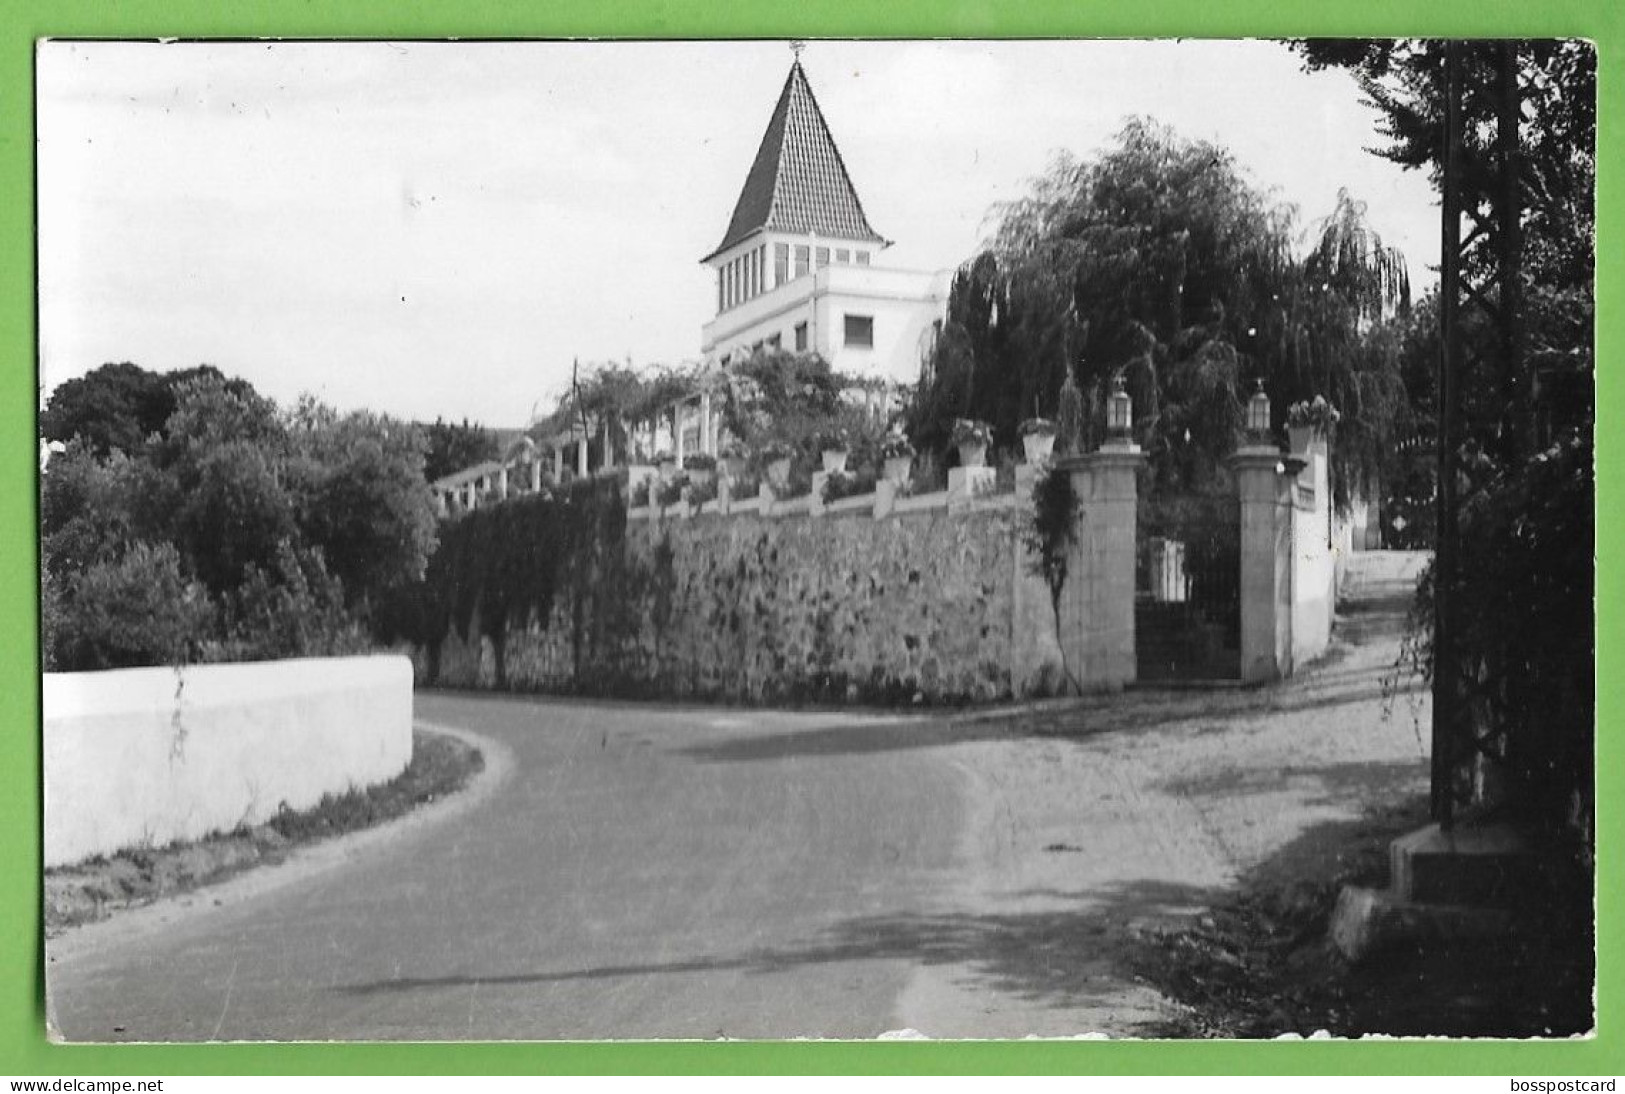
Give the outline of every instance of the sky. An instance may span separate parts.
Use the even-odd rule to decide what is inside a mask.
[[[37,53],[41,401],[61,382],[115,360],[163,371],[210,363],[286,405],[306,391],[337,407],[514,427],[551,408],[577,361],[676,362],[699,357],[700,326],[715,312],[714,276],[698,262],[718,244],[792,60],[787,43],[177,43],[44,42]],[[801,59],[872,225],[894,243],[878,264],[919,269],[953,268],[976,251],[995,204],[1019,196],[1059,149],[1083,156],[1105,148],[1128,116],[1145,115],[1230,149],[1254,182],[1296,207],[1305,231],[1332,209],[1340,187],[1367,203],[1373,227],[1406,254],[1415,288],[1436,281],[1439,215],[1427,179],[1374,156],[1375,115],[1343,72],[1306,73],[1286,47],[1265,41],[811,43]]]

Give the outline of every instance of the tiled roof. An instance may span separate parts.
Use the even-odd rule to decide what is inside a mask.
[[[885,243],[869,223],[799,61],[793,63],[722,241],[709,258],[762,229],[843,239]]]

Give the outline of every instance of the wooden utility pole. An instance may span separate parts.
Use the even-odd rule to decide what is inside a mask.
[[[1447,832],[1454,822],[1456,743],[1462,729],[1459,681],[1451,611],[1455,588],[1457,535],[1456,460],[1458,417],[1456,382],[1461,354],[1459,315],[1461,268],[1461,45],[1452,40],[1445,44],[1444,156],[1441,203],[1440,346],[1438,373],[1436,531],[1433,602],[1433,649],[1431,775],[1431,816]]]

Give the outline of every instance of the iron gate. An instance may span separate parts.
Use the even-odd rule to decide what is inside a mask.
[[[1135,619],[1137,676],[1140,681],[1173,681],[1231,680],[1240,679],[1240,509],[1234,492],[1141,496],[1137,514]]]

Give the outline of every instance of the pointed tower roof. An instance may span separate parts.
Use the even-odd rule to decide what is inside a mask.
[[[721,243],[704,262],[758,231],[769,230],[879,243],[887,243],[870,225],[798,58],[792,65]]]

